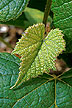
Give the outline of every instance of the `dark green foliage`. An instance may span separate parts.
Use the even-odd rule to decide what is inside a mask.
[[[22,13],[27,5],[29,0],[1,0],[0,3],[0,21],[5,21],[3,22],[8,21],[9,21],[9,20],[18,18]]]
[[[43,75],[36,78],[30,79],[30,80],[25,82],[17,88],[11,90],[10,87],[14,85],[14,84],[17,79],[19,71],[19,67],[20,59],[15,56],[8,53],[0,53],[0,107],[3,108],[34,108],[55,108],[57,105],[60,108],[71,108],[72,104],[72,69],[69,71],[61,75],[60,77],[52,76],[48,74],[43,74]]]
[[[72,1],[70,0],[52,0],[52,4],[50,14],[52,17],[53,15],[53,21],[54,27],[58,28],[60,29],[55,29],[50,31],[50,34],[49,32],[46,38],[45,33],[45,28],[44,26],[41,22],[43,21],[44,11],[45,5],[47,0],[4,0],[0,0],[0,24],[4,24],[13,25],[25,29],[29,27],[22,36],[22,37],[16,46],[16,47],[13,53],[16,53],[21,55],[21,60],[17,57],[8,53],[0,53],[0,108],[71,108],[72,106],[72,69],[58,76],[49,74],[49,70],[51,69],[55,70],[55,62],[56,58],[65,48],[65,42],[64,40],[65,38],[66,42],[66,51],[58,57],[63,58],[69,67],[72,67]],[[51,17],[48,17],[48,23],[49,21],[52,25],[52,21]],[[28,2],[29,1],[29,5],[28,6],[32,8],[24,8],[27,6]],[[64,35],[64,38],[63,40],[63,35],[61,32],[63,31]],[[37,24],[35,23],[41,23],[41,24],[34,25],[32,24]],[[53,13],[51,13],[52,10]],[[20,71],[19,69],[20,66]],[[15,87],[17,88],[12,88]]]

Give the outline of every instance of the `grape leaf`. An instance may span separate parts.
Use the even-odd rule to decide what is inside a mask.
[[[20,70],[18,79],[15,85],[14,86],[14,87],[19,85],[24,81],[31,79],[29,78],[34,78],[38,76],[38,75],[42,75],[44,73],[42,72],[47,72],[48,74],[49,70],[49,69],[53,69],[53,70],[57,69],[55,67],[55,61],[57,56],[64,50],[65,50],[65,42],[63,38],[63,35],[59,29],[51,30],[47,37],[45,39],[45,28],[44,24],[40,23],[42,24],[37,24],[32,26],[28,28],[27,29],[23,35],[22,36],[22,37],[17,44],[13,52],[11,53],[13,54],[17,53],[18,54],[21,56],[21,61],[22,61],[20,65]]]
[[[21,15],[21,14],[24,10],[27,5],[29,0],[1,0],[0,3],[0,21],[8,21],[12,19],[15,19]]]
[[[0,107],[3,108],[59,108],[71,108],[72,104],[72,69],[59,76],[51,75],[47,74],[43,74],[43,75],[36,78],[33,78],[28,81],[25,82],[16,89],[10,89],[11,86],[13,86],[18,76],[19,70],[19,65],[20,61],[18,57],[15,56],[8,53],[0,53]]]
[[[72,52],[72,0],[52,0],[52,7],[51,7],[54,14],[54,24],[57,29],[57,27],[62,30],[65,35],[64,36],[64,37],[66,41],[66,52],[68,53]]]

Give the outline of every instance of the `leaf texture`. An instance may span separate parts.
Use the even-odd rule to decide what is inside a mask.
[[[0,0],[0,21],[8,21],[12,19],[16,19],[24,10],[27,5],[29,0]]]
[[[72,106],[72,69],[67,72],[66,72],[61,75],[56,77],[57,76],[52,76],[48,74],[43,74],[42,76],[35,78],[33,78],[28,81],[24,82],[21,86],[16,89],[12,89],[11,91],[10,87],[13,86],[18,76],[19,71],[20,59],[15,56],[8,53],[0,53],[0,108],[57,108],[71,108]]]
[[[37,77],[38,75],[42,75],[44,71],[45,72],[48,73],[50,69],[56,70],[55,66],[55,62],[56,58],[59,54],[60,53],[64,50],[65,50],[65,42],[63,38],[63,33],[62,35],[61,30],[57,29],[51,30],[47,37],[45,39],[45,28],[44,24],[40,23],[42,24],[37,24],[32,26],[28,28],[22,36],[22,37],[17,44],[13,52],[11,53],[13,54],[17,53],[18,54],[21,56],[21,61],[22,61],[20,65],[20,70],[18,79],[15,85],[13,86],[17,86],[19,85],[24,81],[29,80],[31,78]]]
[[[54,14],[54,24],[57,29],[57,27],[62,30],[65,35],[64,37],[66,41],[66,50],[68,53],[72,52],[72,0],[52,0],[52,7],[51,7]]]

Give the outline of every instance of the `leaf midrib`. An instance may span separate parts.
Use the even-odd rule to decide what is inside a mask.
[[[58,80],[62,82],[67,85],[67,86],[72,87],[71,85],[62,80],[63,79],[58,78]]]
[[[64,76],[59,79],[67,78],[71,78],[72,76],[66,76],[64,77]]]

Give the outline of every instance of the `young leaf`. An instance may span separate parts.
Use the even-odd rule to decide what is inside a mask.
[[[36,76],[41,75],[44,73],[42,72],[47,72],[48,74],[49,70],[49,69],[53,69],[53,70],[57,69],[55,67],[55,62],[56,58],[59,54],[60,53],[64,50],[65,50],[65,42],[63,38],[63,33],[62,35],[61,30],[57,29],[51,30],[47,37],[45,39],[45,28],[44,24],[40,23],[42,24],[37,24],[32,26],[28,28],[22,36],[22,37],[17,44],[13,52],[11,53],[13,54],[17,53],[18,54],[21,56],[21,61],[22,61],[20,65],[20,70],[18,79],[15,85],[13,86],[17,86],[19,85],[24,81],[29,80],[27,79],[38,77]]]
[[[0,3],[0,21],[8,21],[12,19],[16,19],[18,16],[19,18],[19,16],[24,10],[27,5],[29,0],[1,0]]]
[[[54,24],[56,28],[57,28],[57,27],[61,29],[65,35],[64,37],[66,41],[66,50],[68,53],[72,52],[72,0],[52,0],[52,10],[54,14]]]
[[[8,53],[0,53],[0,107],[3,108],[57,108],[55,107],[64,108],[71,108],[72,106],[72,69],[67,72],[66,72],[60,76],[56,77],[57,76],[53,76],[46,74],[44,74],[38,78],[35,78],[23,83],[19,88],[10,90],[10,87],[13,86],[18,76],[19,69],[19,65],[20,61],[17,57]]]

